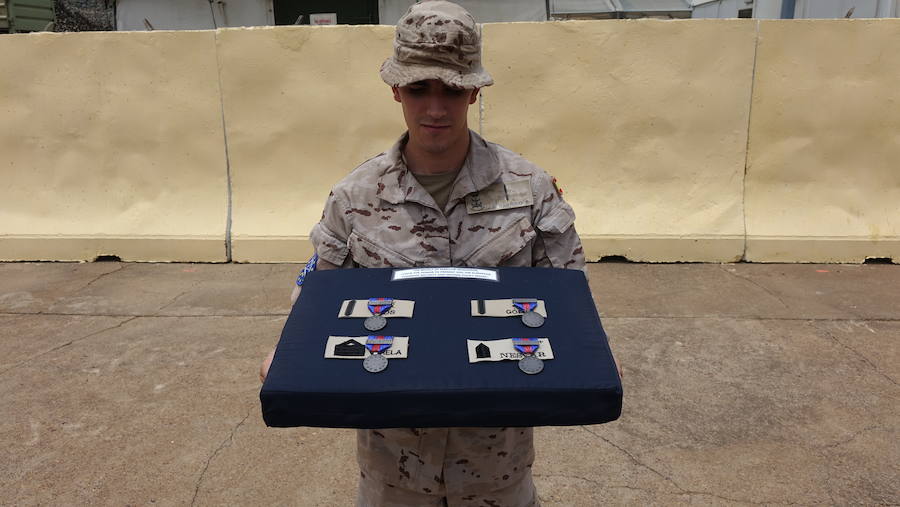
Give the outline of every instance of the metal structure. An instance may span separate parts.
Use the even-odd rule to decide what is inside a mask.
[[[117,30],[125,31],[212,29],[225,27],[258,26],[275,25],[273,0],[245,0],[237,1],[215,0],[116,0],[116,14],[115,25]]]
[[[828,19],[851,18],[887,18],[900,16],[900,0],[692,0],[693,18],[726,18],[749,17],[761,19]]]
[[[47,30],[52,26],[54,31],[186,29],[207,29],[228,26],[261,26],[279,24],[307,24],[316,13],[330,13],[339,24],[394,24],[415,0],[357,0],[342,2],[295,0],[243,0],[236,2],[221,0],[0,0],[0,33],[10,33]],[[900,0],[456,0],[483,22],[535,21],[552,20],[659,18],[664,19],[699,18],[739,18],[776,19],[829,18],[883,18],[900,16]]]

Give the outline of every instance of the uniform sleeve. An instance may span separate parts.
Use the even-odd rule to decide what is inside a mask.
[[[351,231],[351,225],[348,221],[346,212],[348,208],[333,190],[327,198],[321,220],[313,228],[310,234],[310,240],[319,258],[337,266],[345,267],[346,264],[353,263],[349,255],[348,239]]]
[[[570,205],[564,201],[553,184],[550,176],[541,170],[535,177],[535,201],[533,222],[537,233],[533,255],[535,266],[585,270],[585,259],[582,244],[574,226],[575,214]]]

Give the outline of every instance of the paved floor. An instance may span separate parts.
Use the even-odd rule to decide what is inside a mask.
[[[624,368],[625,406],[621,420],[602,426],[543,428],[537,430],[538,461],[533,470],[545,505],[899,504],[900,496],[900,267],[889,265],[678,265],[594,264],[589,268],[592,287],[614,350]],[[259,415],[257,365],[277,339],[288,310],[288,296],[296,265],[127,264],[11,264],[0,265],[0,504],[209,505],[351,505],[354,494],[343,479],[356,480],[351,430],[265,428]]]

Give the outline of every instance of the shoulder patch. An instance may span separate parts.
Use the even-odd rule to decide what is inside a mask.
[[[554,188],[557,193],[561,198],[563,194],[563,190],[558,186],[557,178],[551,176],[551,181]]]

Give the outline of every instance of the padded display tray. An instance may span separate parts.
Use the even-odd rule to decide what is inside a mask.
[[[285,325],[271,368],[260,394],[265,424],[276,427],[304,426],[354,428],[435,427],[493,427],[596,424],[616,420],[621,412],[623,390],[585,276],[581,271],[543,268],[497,268],[498,281],[424,278],[392,281],[393,269],[349,269],[312,272],[306,277],[301,295]],[[390,359],[388,368],[378,374],[365,371],[361,360],[324,359],[325,346],[328,336],[363,336],[371,334],[409,336],[408,359]],[[516,361],[468,363],[467,339],[489,340],[516,337],[549,337],[555,359],[544,361],[544,371],[533,376],[521,372]],[[374,334],[365,330],[362,319],[337,317],[343,300],[388,297],[415,301],[414,318],[390,318],[386,327]],[[548,316],[542,327],[530,329],[518,318],[471,317],[470,300],[516,298],[520,297],[544,299]]]

